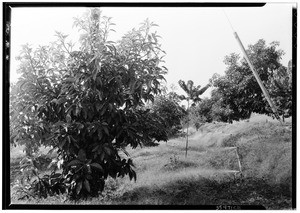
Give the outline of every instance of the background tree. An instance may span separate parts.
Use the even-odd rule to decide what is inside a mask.
[[[273,97],[272,100],[278,108],[279,114],[282,115],[283,120],[283,122],[285,117],[288,117],[292,115],[292,65],[292,61],[290,60],[287,68],[283,66],[280,67],[273,72],[273,76],[268,78],[267,87],[268,91],[270,91],[270,95]]]
[[[46,176],[40,177],[36,168],[31,169],[36,178],[31,185],[33,192],[45,197],[54,193],[67,192],[73,198],[78,198],[89,195],[95,196],[103,190],[106,178],[110,176],[114,178],[129,175],[130,179],[136,179],[132,161],[129,156],[120,155],[120,151],[126,152],[125,147],[129,145],[134,148],[156,137],[149,130],[149,126],[160,125],[159,119],[149,116],[143,105],[149,100],[154,100],[154,96],[160,93],[160,83],[164,79],[163,75],[168,71],[161,65],[163,52],[160,48],[158,37],[152,30],[156,25],[146,20],[139,29],[134,29],[128,33],[118,42],[109,41],[108,36],[112,26],[111,19],[101,15],[100,9],[91,9],[82,17],[76,19],[74,24],[81,31],[80,46],[79,50],[73,50],[73,45],[66,42],[67,36],[57,32],[58,40],[51,45],[34,50],[25,45],[20,56],[21,65],[19,70],[21,77],[17,84],[17,91],[11,101],[11,117],[12,121],[11,138],[15,143],[23,143],[50,146],[57,150],[58,157],[53,162],[63,169],[61,173],[56,171]],[[166,138],[163,131],[156,140]]]
[[[176,93],[172,92],[168,93],[167,93],[156,96],[154,101],[151,105],[150,108],[153,113],[162,118],[165,124],[165,125],[164,129],[166,129],[168,137],[173,137],[179,134],[182,127],[181,122],[182,118],[186,115],[186,111],[179,104],[180,101]]]
[[[212,112],[213,100],[210,98],[205,98],[202,100],[193,107],[190,108],[190,119],[191,123],[195,126],[196,130],[198,131],[201,126],[202,125],[207,122],[212,122],[213,118],[212,116]]]
[[[188,141],[188,137],[189,119],[189,113],[190,101],[192,102],[191,106],[195,106],[195,103],[200,101],[201,100],[199,96],[203,94],[210,86],[209,84],[204,87],[203,86],[202,90],[200,85],[196,87],[195,88],[194,83],[192,80],[188,80],[186,85],[186,83],[182,80],[179,80],[179,86],[184,90],[187,95],[188,96],[181,95],[179,98],[182,100],[187,100],[188,105],[187,108],[187,133],[186,148],[186,152],[185,157],[187,157]]]
[[[273,114],[262,92],[245,59],[240,59],[239,55],[233,53],[232,55],[226,56],[224,61],[227,66],[224,76],[214,75],[211,82],[215,89],[215,93],[221,101],[219,104],[221,110],[225,110],[229,120],[236,120],[249,118],[252,112],[271,115]],[[262,81],[269,90],[270,95],[273,100],[282,98],[284,94],[291,98],[290,90],[280,89],[280,86],[273,81],[279,82],[278,81],[276,76],[279,71],[283,75],[285,68],[281,65],[280,60],[284,53],[282,50],[278,50],[279,42],[272,42],[268,47],[263,39],[260,39],[255,45],[249,45],[247,52]],[[285,91],[287,93],[275,93],[276,90]],[[277,105],[277,107],[284,107],[279,105]],[[288,76],[287,72],[284,76]],[[284,84],[288,84],[288,80]],[[271,83],[275,86],[270,86]]]

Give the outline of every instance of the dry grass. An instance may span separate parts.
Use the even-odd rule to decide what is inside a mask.
[[[231,124],[219,123],[203,125],[199,131],[190,135],[188,157],[185,159],[185,138],[173,139],[156,147],[147,147],[127,150],[131,155],[135,164],[137,173],[137,182],[129,181],[129,178],[117,179],[108,179],[102,196],[85,201],[81,200],[79,204],[115,204],[128,205],[133,204],[146,205],[206,205],[211,204],[250,204],[254,205],[261,204],[270,209],[282,209],[291,208],[291,191],[292,187],[291,162],[291,119],[282,126],[275,120],[267,116],[255,115],[248,122],[242,121]],[[238,146],[244,178],[236,180],[232,170],[238,170],[238,163],[236,155],[233,149],[226,149],[234,146]],[[35,201],[39,203],[55,203],[52,199]],[[61,203],[61,198],[57,197],[57,202]],[[67,200],[68,204],[74,204]]]

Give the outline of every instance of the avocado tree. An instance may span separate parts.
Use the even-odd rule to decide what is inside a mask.
[[[268,78],[267,84],[267,88],[269,92],[270,90],[270,96],[273,97],[272,99],[275,104],[278,108],[279,114],[282,115],[283,122],[285,117],[288,117],[292,115],[292,78],[293,74],[292,67],[292,60],[290,60],[287,67],[282,66],[277,69],[273,71],[273,76]]]
[[[67,41],[67,36],[57,32],[57,41],[49,45],[34,50],[28,46],[24,47],[19,59],[21,63],[19,70],[21,76],[14,89],[10,105],[11,131],[11,140],[15,143],[26,143],[27,147],[50,146],[57,151],[58,157],[51,162],[58,166],[61,170],[54,171],[48,175],[41,177],[36,169],[32,168],[32,174],[37,177],[31,184],[33,192],[45,197],[54,193],[66,192],[73,198],[79,198],[83,196],[95,196],[103,190],[107,177],[123,177],[128,174],[131,179],[136,179],[136,174],[133,168],[133,163],[125,149],[128,145],[134,148],[156,136],[149,134],[149,126],[159,126],[159,119],[152,119],[143,108],[145,101],[154,101],[154,96],[160,93],[160,83],[164,79],[163,75],[168,71],[161,64],[164,53],[158,41],[159,37],[151,28],[158,26],[148,20],[142,23],[141,27],[133,30],[124,35],[120,41],[114,42],[108,40],[112,24],[111,19],[101,15],[100,9],[92,8],[84,16],[75,20],[75,26],[81,31],[80,48],[74,51],[74,45]],[[121,154],[122,150],[126,155]],[[157,139],[165,138],[161,136]]]
[[[167,132],[168,137],[173,137],[177,135],[180,133],[181,128],[182,130],[181,121],[182,119],[186,114],[185,110],[179,104],[179,98],[177,101],[177,97],[174,97],[174,92],[169,92],[171,93],[167,93],[156,96],[154,101],[151,105],[150,108],[153,113],[163,119],[165,126],[164,128]]]
[[[188,137],[189,119],[189,115],[190,101],[192,102],[191,106],[195,106],[195,103],[200,101],[201,99],[199,96],[203,94],[210,86],[208,83],[205,87],[201,88],[200,84],[196,87],[195,88],[194,83],[192,80],[188,80],[186,84],[183,80],[179,80],[179,86],[184,90],[187,95],[188,96],[181,95],[180,98],[182,100],[187,100],[188,105],[187,108],[187,135],[186,146],[186,150],[185,157],[187,157],[188,143]]]
[[[227,114],[229,120],[236,120],[249,118],[252,112],[270,115],[274,115],[266,100],[247,62],[244,58],[240,58],[238,54],[233,53],[228,56],[226,56],[224,62],[227,66],[225,71],[225,75],[214,75],[210,81],[214,88],[214,93],[218,98],[219,109]],[[292,95],[291,91],[292,85],[292,72],[286,69],[280,62],[284,52],[278,48],[280,42],[271,42],[268,46],[265,41],[266,40],[260,39],[253,45],[249,45],[248,49],[246,50],[252,63],[266,88],[270,94],[271,99],[279,109],[279,113],[282,115],[286,112],[291,113],[291,105]],[[223,120],[227,120],[224,117]]]

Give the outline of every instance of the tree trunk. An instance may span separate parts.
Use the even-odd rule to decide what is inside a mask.
[[[187,158],[188,143],[188,139],[189,127],[189,98],[186,100],[188,101],[187,114],[188,119],[187,126],[187,134],[186,145],[186,149],[185,158]]]

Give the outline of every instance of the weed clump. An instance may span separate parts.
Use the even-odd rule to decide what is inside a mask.
[[[173,157],[170,157],[170,161],[162,167],[162,170],[165,171],[173,171],[180,170],[192,167],[197,167],[197,164],[193,162],[186,161],[180,160],[179,159],[175,154]]]

